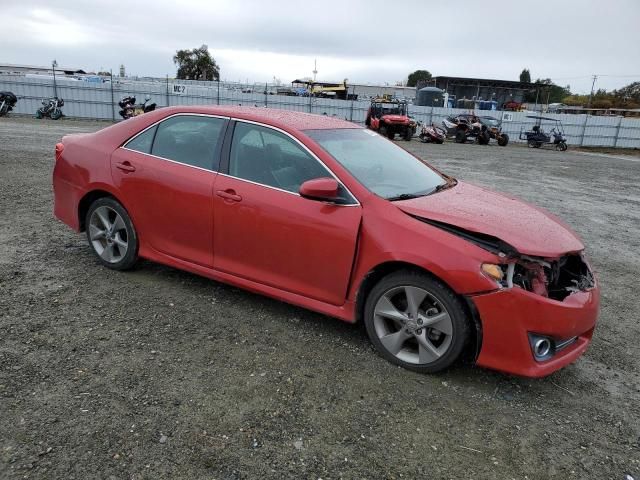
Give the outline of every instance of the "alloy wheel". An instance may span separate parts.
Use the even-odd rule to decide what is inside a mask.
[[[114,209],[104,205],[95,209],[91,215],[89,223],[89,237],[93,247],[96,252],[104,261],[114,264],[120,262],[125,256],[129,247],[128,236],[126,225],[123,219]]]
[[[386,350],[400,360],[417,365],[428,365],[438,360],[448,351],[452,343],[453,333],[453,323],[450,315],[443,303],[427,290],[413,286],[399,286],[387,290],[378,300],[374,309],[374,322],[375,333]]]

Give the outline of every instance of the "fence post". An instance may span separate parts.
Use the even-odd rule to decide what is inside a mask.
[[[217,87],[217,105],[220,105],[220,78],[218,78]]]
[[[166,103],[167,107],[170,106],[169,103],[169,84],[168,73],[166,76]]]
[[[353,117],[355,93],[355,85],[353,85],[352,88],[352,95],[350,109],[350,121],[353,121]]]
[[[264,99],[265,107],[267,107],[268,103],[268,93],[267,88],[268,90],[268,85],[266,81],[265,83],[265,87],[264,94],[265,98]]]
[[[309,113],[312,113],[312,95],[310,91],[309,94],[309,104],[308,102]]]
[[[112,116],[112,121],[115,122],[115,103],[114,99],[113,80],[113,73],[111,68],[110,73],[110,84],[111,96]]]
[[[623,120],[624,116],[620,116],[619,121],[616,128],[614,143],[613,147],[616,148],[617,148],[618,141],[621,124]]]
[[[428,126],[429,124],[430,126],[433,122],[433,108],[434,110],[433,104],[430,109],[429,116]]]
[[[585,134],[588,120],[588,114],[585,114],[585,119],[582,130],[581,134],[580,145],[582,147],[584,143]]]

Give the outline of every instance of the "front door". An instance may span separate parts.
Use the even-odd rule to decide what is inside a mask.
[[[308,179],[332,176],[328,169],[296,140],[285,134],[270,128],[237,121],[234,130],[227,173],[218,175],[214,185],[214,268],[261,283],[336,305],[344,304],[355,252],[362,208],[343,186],[343,205],[305,199],[297,193],[301,184]]]

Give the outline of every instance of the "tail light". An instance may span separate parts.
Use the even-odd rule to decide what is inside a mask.
[[[60,158],[64,149],[64,144],[60,142],[56,144],[55,149],[55,156],[57,162]]]

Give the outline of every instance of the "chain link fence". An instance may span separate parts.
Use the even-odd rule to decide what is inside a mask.
[[[124,96],[133,95],[140,103],[147,94],[158,107],[181,105],[237,105],[286,109],[338,117],[363,125],[370,104],[369,100],[340,100],[307,96],[295,96],[282,94],[282,87],[270,84],[244,84],[229,82],[208,82],[167,79],[151,79],[137,80],[114,77],[112,82],[98,83],[62,78],[27,76],[5,76],[0,76],[0,91],[12,91],[19,99],[14,111],[18,114],[34,114],[44,99],[56,96],[64,99],[63,113],[68,117],[120,121],[118,101]],[[546,114],[542,116],[562,121],[568,145],[622,148],[640,148],[640,118],[630,118],[564,114]],[[509,135],[512,142],[524,142],[519,139],[520,132],[531,130],[537,121],[526,116],[538,113],[522,112],[477,111],[477,115],[487,115],[501,119],[503,131]],[[447,116],[470,112],[467,110],[409,105],[409,113],[414,119],[429,124],[434,123],[439,125]],[[351,87],[349,93],[358,95],[357,87]]]

